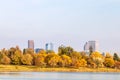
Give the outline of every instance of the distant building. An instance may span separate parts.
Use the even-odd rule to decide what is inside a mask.
[[[85,53],[86,52],[90,52],[90,50],[94,52],[97,51],[98,51],[98,42],[96,41],[89,41],[85,43],[84,48]]]
[[[51,50],[53,50],[53,43],[46,43],[45,47],[46,51]]]
[[[38,53],[42,50],[45,50],[43,49],[37,48],[36,47],[35,52]]]
[[[105,56],[107,54],[103,52],[102,55],[103,56]]]
[[[34,51],[34,41],[32,40],[28,40],[28,47],[29,49],[33,49]]]

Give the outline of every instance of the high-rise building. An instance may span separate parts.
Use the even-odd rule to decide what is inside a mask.
[[[84,48],[85,53],[86,52],[90,52],[90,50],[94,52],[94,51],[98,51],[98,46],[99,48],[98,43],[97,41],[89,41],[85,43]]]
[[[43,50],[45,49],[37,48],[36,47],[35,52],[38,53],[42,50]]]
[[[28,40],[28,47],[29,49],[33,49],[34,51],[34,41],[32,40]]]
[[[53,43],[46,43],[45,47],[46,51],[49,50],[53,50]]]

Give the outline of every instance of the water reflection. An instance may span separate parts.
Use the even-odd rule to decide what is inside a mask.
[[[120,73],[84,73],[86,72],[82,73],[67,72],[1,72],[0,75],[0,80],[115,80],[113,79],[118,80],[120,80]]]

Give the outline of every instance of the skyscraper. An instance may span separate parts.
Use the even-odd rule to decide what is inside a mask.
[[[34,41],[32,40],[28,40],[28,47],[29,49],[33,49],[34,51]]]
[[[89,51],[95,52],[93,51],[98,51],[98,42],[96,41],[89,41],[85,43],[84,48],[85,53],[86,52],[91,52]]]
[[[37,48],[36,47],[35,52],[38,53],[42,50],[43,50],[45,49]]]
[[[45,47],[46,51],[49,50],[53,50],[53,43],[46,43]]]

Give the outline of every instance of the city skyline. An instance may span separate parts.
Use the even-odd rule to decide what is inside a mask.
[[[0,35],[1,39],[0,44],[0,49],[5,48],[9,48],[13,46],[19,45],[22,49],[27,47],[27,43],[26,41],[30,39],[35,41],[36,48],[39,47],[44,47],[46,42],[51,42],[54,44],[55,50],[56,51],[59,46],[63,44],[67,46],[72,46],[75,50],[80,51],[82,51],[84,46],[85,42],[89,41],[94,40],[98,41],[100,44],[100,51],[103,52],[115,52],[120,54],[120,25],[120,21],[119,23],[120,17],[120,1],[118,0],[102,0],[98,1],[94,0],[46,0],[22,0],[18,1],[14,0],[1,0],[0,3]]]

